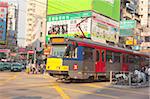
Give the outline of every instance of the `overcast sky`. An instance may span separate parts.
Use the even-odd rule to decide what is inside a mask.
[[[19,7],[19,15],[18,28],[18,39],[19,37],[18,41],[20,42],[18,42],[20,46],[26,45],[25,44],[25,38],[24,40],[25,36],[25,22],[26,18],[25,20],[26,16],[25,18],[26,14],[26,11],[25,13],[26,7],[26,0],[8,0],[9,2],[13,2],[18,3]]]

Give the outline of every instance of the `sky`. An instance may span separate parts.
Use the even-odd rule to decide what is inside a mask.
[[[25,25],[26,19],[25,20],[26,16],[25,18],[26,14],[26,10],[25,12],[26,8],[26,0],[8,0],[9,2],[13,2],[18,3],[19,7],[19,14],[18,27],[18,42],[19,46],[24,46],[25,44],[25,27],[26,29]]]

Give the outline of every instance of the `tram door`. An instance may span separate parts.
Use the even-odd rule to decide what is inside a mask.
[[[106,68],[106,63],[105,65],[106,61],[105,56],[106,55],[106,51],[104,50],[96,49],[95,53],[96,59],[95,57],[95,62],[96,72],[105,72]]]

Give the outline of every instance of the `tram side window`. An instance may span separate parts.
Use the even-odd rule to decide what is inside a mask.
[[[83,55],[84,60],[87,60],[94,61],[93,54],[93,50],[95,49],[91,48],[85,47],[84,46]]]
[[[113,63],[112,51],[106,51],[106,61],[112,63]]]
[[[96,54],[96,61],[98,62],[100,59],[100,53],[97,49]]]
[[[105,53],[103,49],[102,51],[102,61],[104,62],[105,57]]]
[[[114,52],[114,57],[113,62],[116,63],[120,63],[121,61],[120,62],[121,54],[122,53],[118,53]]]
[[[139,62],[139,57],[132,55],[127,55],[127,63],[138,64]]]

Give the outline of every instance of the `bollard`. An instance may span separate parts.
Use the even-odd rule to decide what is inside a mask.
[[[131,73],[129,71],[129,86],[131,86]]]
[[[112,71],[110,71],[110,82],[112,85]]]

